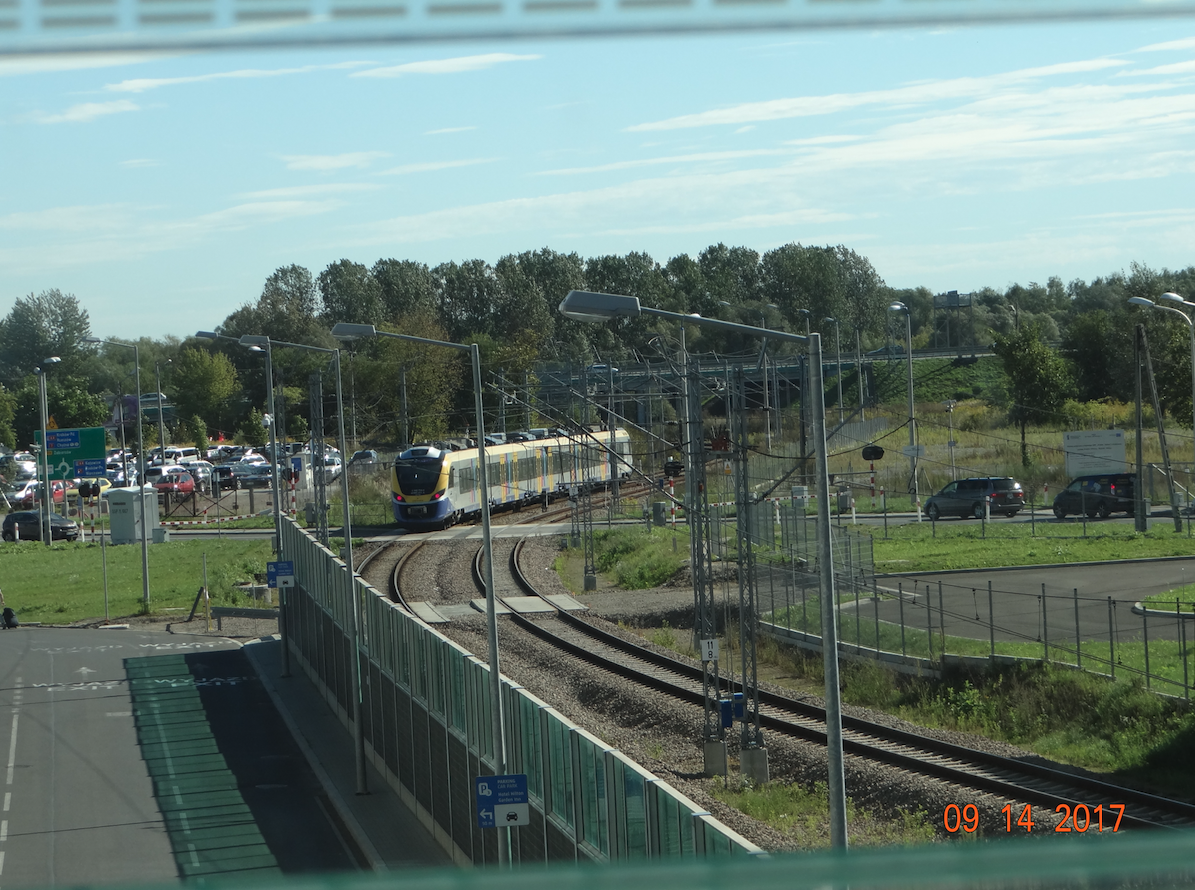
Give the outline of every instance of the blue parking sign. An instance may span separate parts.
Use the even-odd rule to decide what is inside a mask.
[[[475,780],[475,791],[477,803],[478,828],[513,827],[530,824],[527,779],[525,774],[478,777]]]

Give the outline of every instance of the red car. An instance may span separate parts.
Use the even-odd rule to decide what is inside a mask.
[[[15,506],[25,509],[32,509],[41,501],[40,482],[36,480],[30,480],[17,490],[12,499]],[[66,482],[59,480],[51,480],[51,487],[53,504],[62,504],[65,490],[66,490]]]
[[[163,474],[152,486],[160,492],[183,494],[192,494],[195,487],[193,478],[190,473],[184,472]]]

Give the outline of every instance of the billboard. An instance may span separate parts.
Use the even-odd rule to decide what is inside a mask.
[[[1063,444],[1066,472],[1069,477],[1107,473],[1118,473],[1131,472],[1132,468],[1126,459],[1126,436],[1124,430],[1104,430],[1072,431],[1063,433]]]

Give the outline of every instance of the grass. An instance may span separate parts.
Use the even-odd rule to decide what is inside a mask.
[[[1036,565],[1192,555],[1195,546],[1187,530],[1176,534],[1170,521],[1156,520],[1147,533],[1137,533],[1130,525],[1112,522],[1090,522],[1085,525],[1077,521],[1038,523],[1035,529],[1026,524],[995,523],[982,525],[974,520],[944,520],[935,524],[927,522],[890,525],[887,531],[870,526],[853,526],[852,530],[872,533],[874,538],[876,570],[880,572],[926,571],[1023,565]]]
[[[778,831],[796,848],[805,850],[830,847],[828,801],[825,783],[816,783],[810,789],[797,784],[769,783],[759,786],[744,784],[736,785],[717,778],[712,781],[711,793],[714,797]],[[926,843],[934,839],[935,829],[924,811],[899,811],[892,819],[880,819],[868,811],[858,808],[848,797],[847,804],[848,831],[852,846],[884,846]]]
[[[650,589],[664,584],[679,571],[687,554],[687,548],[673,550],[673,533],[668,529],[644,529],[638,526],[617,528],[594,532],[596,570],[609,574],[619,587],[630,590]]]
[[[101,547],[98,543],[58,543],[50,548],[31,543],[0,544],[0,559],[5,567],[3,585],[6,604],[16,610],[20,621],[65,624],[105,617],[104,557],[107,561],[107,607],[110,618],[144,615],[140,546],[132,545]],[[149,547],[150,614],[188,612],[204,579],[203,563],[206,554],[208,592],[215,605],[246,605],[252,603],[236,585],[253,581],[255,573],[265,573],[271,542],[230,539],[215,541],[210,539],[166,542]]]

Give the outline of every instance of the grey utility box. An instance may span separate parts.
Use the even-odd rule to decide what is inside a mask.
[[[141,489],[131,487],[110,489],[105,495],[109,503],[111,530],[111,540],[113,544],[135,543],[141,541],[141,511],[138,507],[137,500],[139,496],[143,499],[144,511],[149,540],[157,542],[158,538],[154,531],[161,528],[159,517],[157,492],[151,488]]]

